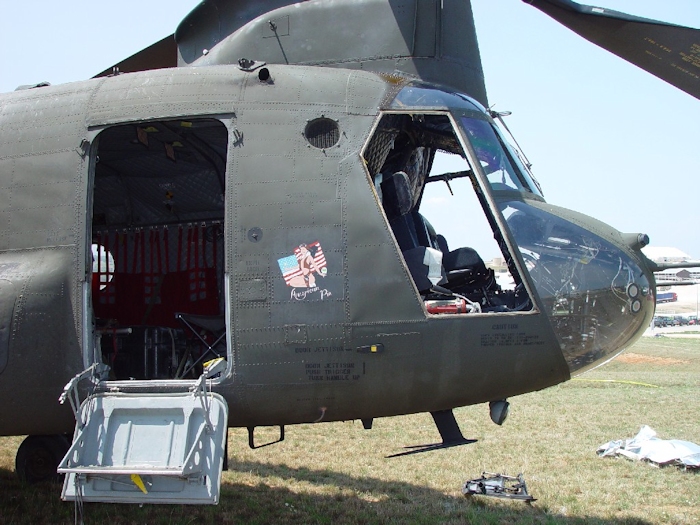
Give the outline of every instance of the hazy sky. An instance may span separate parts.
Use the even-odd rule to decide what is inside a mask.
[[[548,201],[589,214],[627,232],[646,232],[654,245],[676,247],[700,259],[700,161],[700,101],[580,38],[536,9],[518,0],[472,0],[490,102],[497,110],[514,112],[506,121],[527,154]],[[47,81],[53,84],[85,79],[173,32],[180,20],[198,3],[194,0],[98,2],[94,0],[26,0],[4,4],[0,21],[0,92],[10,91],[19,85]],[[700,27],[700,0],[598,0],[594,5],[692,27]]]

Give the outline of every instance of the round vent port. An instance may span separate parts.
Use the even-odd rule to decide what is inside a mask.
[[[305,128],[304,135],[307,141],[313,146],[320,149],[326,149],[334,146],[339,142],[340,136],[339,127],[337,122],[331,119],[325,117],[321,117],[308,122]]]

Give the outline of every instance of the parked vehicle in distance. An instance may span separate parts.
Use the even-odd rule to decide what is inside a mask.
[[[667,317],[661,316],[655,316],[653,320],[653,326],[656,327],[665,327],[667,326],[669,321]]]
[[[662,293],[657,293],[656,302],[658,304],[660,303],[675,302],[679,299],[677,299],[677,294],[674,292],[660,292]]]

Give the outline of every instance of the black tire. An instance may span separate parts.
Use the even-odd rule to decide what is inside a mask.
[[[28,436],[21,444],[17,451],[15,468],[18,476],[22,481],[30,484],[44,482],[59,482],[63,479],[56,471],[58,466],[70,447],[70,442],[65,435],[50,435],[48,436]]]

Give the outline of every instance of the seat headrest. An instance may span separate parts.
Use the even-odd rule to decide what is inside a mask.
[[[400,171],[395,173],[382,182],[381,185],[383,200],[383,204],[388,217],[393,218],[403,216],[410,212],[413,206],[413,197],[410,182],[408,176],[405,172]]]

